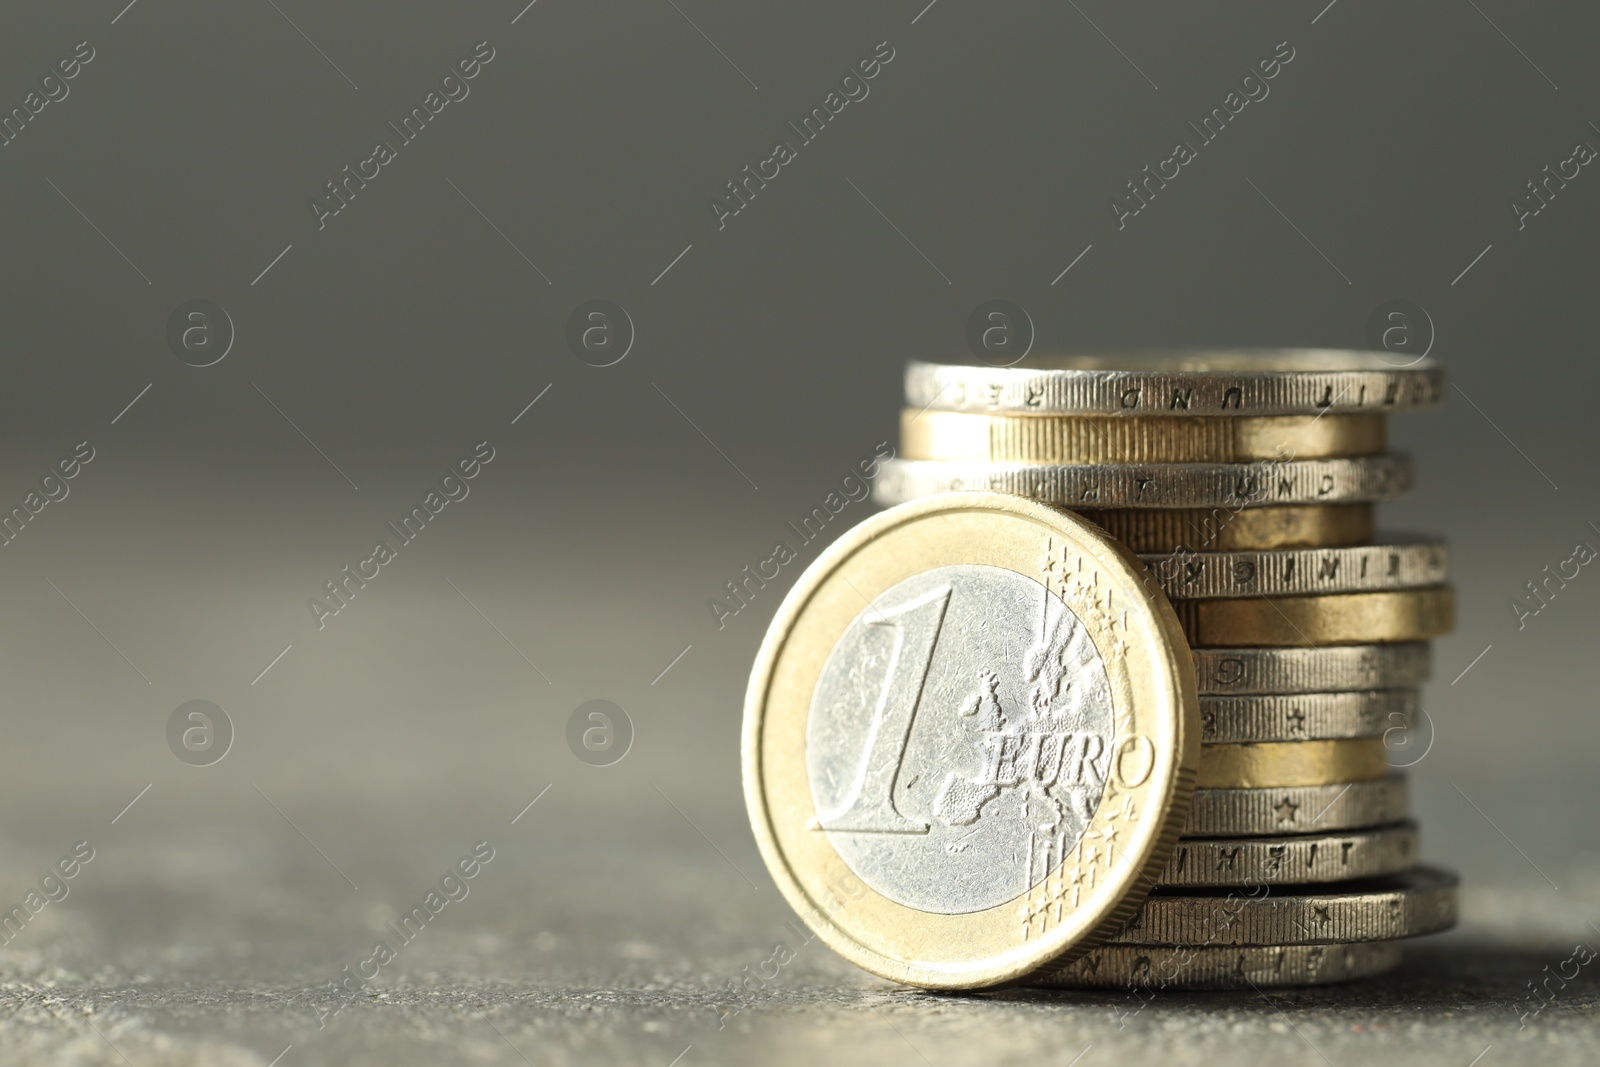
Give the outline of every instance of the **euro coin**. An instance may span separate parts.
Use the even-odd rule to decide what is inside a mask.
[[[1053,465],[1004,463],[960,463],[894,458],[881,463],[873,492],[879,504],[892,505],[944,492],[983,491],[1009,493],[1075,509],[1251,507],[1278,505],[1334,504],[1395,499],[1409,490],[1413,470],[1406,456],[1391,454],[1356,458],[1311,460],[1264,460],[1252,463],[1116,464]]]
[[[1174,607],[1193,646],[1293,647],[1347,645],[1353,642],[1416,642],[1450,633],[1454,623],[1454,597],[1450,586],[1434,586],[1421,589],[1299,597],[1264,597],[1174,601]]]
[[[1196,789],[1184,833],[1199,837],[1256,836],[1338,831],[1378,826],[1401,821],[1407,814],[1407,784],[1403,775],[1393,774],[1381,779],[1296,787]]]
[[[1203,745],[1196,787],[1204,789],[1225,789],[1323,785],[1383,778],[1390,772],[1384,744],[1380,739],[1338,739]]]
[[[1209,944],[1275,946],[1385,941],[1439,932],[1455,925],[1458,909],[1456,875],[1422,865],[1403,873],[1365,883],[1306,888],[1290,893],[1273,893],[1263,884],[1237,894],[1165,891],[1149,898],[1112,943],[1155,945],[1200,945]]]
[[[1311,415],[1213,419],[1176,417],[1052,416],[923,411],[907,407],[901,418],[901,454],[910,459],[1041,464],[1238,462],[1291,456],[1299,459],[1349,457],[1381,453],[1386,445],[1385,417],[1379,414]]]
[[[1351,547],[1304,548],[1269,551],[1198,551],[1140,555],[1156,581],[1172,599],[1302,596],[1343,593],[1388,591],[1438,585],[1446,581],[1448,566],[1447,550],[1442,540],[1418,538]]]
[[[1361,545],[1374,538],[1374,506],[1369,503],[1350,504],[1273,506],[1219,506],[1208,508],[1135,509],[1090,509],[1072,508],[1138,553],[1213,552]]]
[[[1068,966],[1040,979],[1040,985],[1101,988],[1212,990],[1247,989],[1255,991],[1266,988],[1323,985],[1376,976],[1396,968],[1402,959],[1399,941],[1327,945],[1250,947],[1217,946],[1154,946],[1102,945]]]
[[[784,600],[759,652],[748,691],[743,739],[744,790],[760,852],[784,896],[827,945],[874,974],[927,988],[977,988],[1015,982],[1084,950],[1120,929],[1166,864],[1185,817],[1198,758],[1198,707],[1189,655],[1169,604],[1145,585],[1137,558],[1077,517],[1031,501],[990,494],[958,494],[916,503],[869,518],[823,552]]]
[[[1357,644],[1308,648],[1193,648],[1199,691],[1205,695],[1293,694],[1416,687],[1428,678],[1431,670],[1431,646],[1425,642],[1387,644]]]
[[[1415,688],[1332,693],[1284,694],[1229,697],[1203,696],[1200,703],[1203,744],[1216,744],[1354,738],[1383,738],[1393,730],[1408,730],[1414,723],[1419,707]]]
[[[905,403],[913,409],[1044,414],[1137,416],[1244,416],[1311,415],[1408,410],[1432,406],[1443,397],[1444,370],[1431,358],[1403,361],[1391,353],[1310,349],[1247,349],[1109,353],[1031,358],[1026,368],[910,362],[905,373]]]
[[[1407,822],[1388,826],[1342,833],[1246,838],[1181,838],[1159,884],[1165,887],[1195,887],[1317,884],[1374,878],[1400,873],[1414,865],[1418,848],[1417,824]]]

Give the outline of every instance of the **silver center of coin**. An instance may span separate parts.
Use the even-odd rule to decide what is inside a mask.
[[[828,657],[814,693],[807,728],[807,767],[818,824],[855,874],[884,897],[921,911],[951,915],[980,911],[1005,903],[1034,887],[1075,848],[1099,805],[1109,761],[1114,705],[1105,665],[1080,619],[1041,583],[1005,568],[964,564],[931,569],[893,586],[853,619]]]

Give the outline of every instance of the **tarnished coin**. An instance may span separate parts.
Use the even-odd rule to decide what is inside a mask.
[[[1207,696],[1201,698],[1202,743],[1217,744],[1351,738],[1382,738],[1391,730],[1407,730],[1413,725],[1419,705],[1416,689],[1397,689],[1335,693],[1290,694],[1229,697]]]
[[[1454,624],[1454,596],[1450,586],[1435,586],[1417,589],[1321,596],[1236,598],[1174,601],[1174,607],[1191,643],[1196,646],[1282,647],[1344,645],[1357,641],[1380,643],[1420,641],[1450,633]]]
[[[1394,644],[1359,644],[1306,648],[1193,648],[1199,691],[1204,695],[1290,694],[1416,687],[1428,678],[1431,668],[1431,646],[1425,642]]]
[[[1126,464],[1043,465],[891,459],[881,463],[873,494],[879,504],[891,505],[951,491],[987,491],[1009,493],[1075,509],[1238,507],[1344,503],[1389,500],[1404,494],[1411,487],[1412,467],[1408,457],[1392,454],[1357,458],[1310,460],[1264,460],[1252,463]]]
[[[757,658],[747,697],[743,745],[745,795],[762,857],[788,901],[833,949],[875,974],[930,988],[977,988],[1015,981],[1081,952],[1121,927],[1163,868],[1185,817],[1198,755],[1198,710],[1189,657],[1169,605],[1142,582],[1142,568],[1131,554],[1077,517],[1031,501],[989,494],[962,494],[920,502],[872,517],[840,538],[805,572],[780,608]]]
[[[1371,540],[1374,534],[1374,506],[1368,502],[1359,504],[1205,508],[1073,510],[1098,525],[1127,546],[1139,553],[1222,552],[1288,548],[1361,545]]]
[[[1438,585],[1446,581],[1448,565],[1447,549],[1441,539],[1389,539],[1382,543],[1352,547],[1303,548],[1268,551],[1196,551],[1140,555],[1156,581],[1171,599],[1301,596],[1398,590]]]
[[[1261,883],[1242,896],[1228,897],[1184,891],[1165,891],[1151,896],[1111,943],[1155,945],[1239,945],[1278,946],[1382,941],[1426,935],[1450,928],[1457,920],[1457,877],[1451,872],[1420,866],[1401,874],[1354,885],[1321,887],[1290,893],[1277,893]]]
[[[1301,459],[1364,456],[1383,452],[1386,444],[1386,417],[1380,414],[1310,415],[1210,419],[1187,417],[1048,416],[928,411],[906,408],[901,417],[901,454],[909,459],[973,462],[1008,462],[1038,464],[1239,462],[1292,456]]]
[[[1376,976],[1396,968],[1403,959],[1399,942],[1360,942],[1351,944],[1271,947],[1102,945],[1066,967],[1037,980],[1039,985],[1102,988],[1220,990],[1322,985]]]
[[[1232,789],[1323,785],[1385,778],[1390,770],[1383,741],[1375,739],[1338,739],[1203,745],[1196,787],[1200,789]]]
[[[1410,868],[1416,859],[1419,837],[1416,823],[1406,823],[1339,834],[1311,834],[1275,837],[1237,838],[1181,838],[1159,885],[1167,887],[1189,887],[1323,884],[1393,875]]]
[[[1404,410],[1433,406],[1443,397],[1444,370],[1430,358],[1397,368],[1389,353],[1311,349],[1247,349],[1109,353],[1030,358],[1025,368],[910,362],[905,374],[905,403],[913,409],[1050,414],[1233,416],[1308,415]]]
[[[1195,790],[1184,833],[1199,837],[1255,836],[1336,831],[1380,826],[1405,819],[1409,800],[1405,776],[1393,773],[1386,778],[1316,786]]]

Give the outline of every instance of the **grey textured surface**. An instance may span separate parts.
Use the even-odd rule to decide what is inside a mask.
[[[1508,205],[1598,122],[1594,5],[1425,2],[1014,3],[469,0],[448,4],[97,0],[7,5],[0,18],[0,107],[11,108],[83,39],[97,56],[0,156],[6,242],[0,261],[0,504],[14,506],[81,440],[97,457],[0,552],[0,901],[19,901],[75,840],[92,840],[98,855],[0,956],[0,1064],[174,1064],[302,1064],[595,1063],[750,1063],[1070,1064],[1122,1061],[1468,1065],[1593,1063],[1597,1031],[1592,964],[1520,1032],[1521,996],[1600,922],[1595,626],[1600,584],[1587,567],[1539,604],[1526,587],[1600,535],[1596,262],[1600,182],[1589,165],[1522,226]],[[1373,309],[1401,297],[1427,308],[1452,385],[1443,407],[1394,420],[1393,446],[1417,458],[1417,495],[1382,507],[1384,527],[1449,536],[1461,632],[1439,643],[1412,794],[1427,859],[1462,871],[1467,921],[1384,981],[1304,995],[1163,997],[1120,1027],[1113,995],[927,997],[875,983],[814,946],[746,997],[726,988],[772,955],[789,916],[764,878],[742,817],[736,736],[744,681],[764,626],[800,567],[870,506],[852,502],[720,628],[707,607],[894,435],[906,359],[959,354],[972,309],[999,296],[1028,309],[1042,350],[1213,344],[1363,346]],[[479,837],[498,856],[358,1001],[317,1030],[317,994]],[[321,629],[306,606],[483,439],[498,450],[471,488]],[[885,39],[897,50],[871,88],[721,229],[708,204]],[[307,204],[483,40],[497,58],[322,230]],[[1297,57],[1122,229],[1107,205],[1285,39]],[[639,336],[626,360],[598,369],[567,350],[567,318],[592,297],[624,305]],[[166,745],[168,716],[195,698],[217,702],[237,728],[231,752],[214,767],[185,766]],[[220,303],[238,330],[229,356],[199,369],[168,350],[167,318],[194,297]],[[595,697],[625,708],[637,733],[622,762],[596,769],[568,751],[568,717]]]

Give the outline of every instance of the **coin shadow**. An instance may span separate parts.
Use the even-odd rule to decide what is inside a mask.
[[[1224,1006],[1233,1013],[1255,1011],[1271,1015],[1285,1009],[1330,1009],[1366,1013],[1391,1011],[1398,1007],[1426,1015],[1467,1011],[1505,1012],[1508,1024],[1543,1005],[1590,1014],[1600,1013],[1600,957],[1579,966],[1573,945],[1552,943],[1542,947],[1454,938],[1442,943],[1407,945],[1402,965],[1387,974],[1328,986],[1270,988],[1220,990],[1151,990],[1024,987],[982,994],[985,999],[1018,1003],[1102,1006],[1126,1020],[1149,1013],[1151,1018]]]

